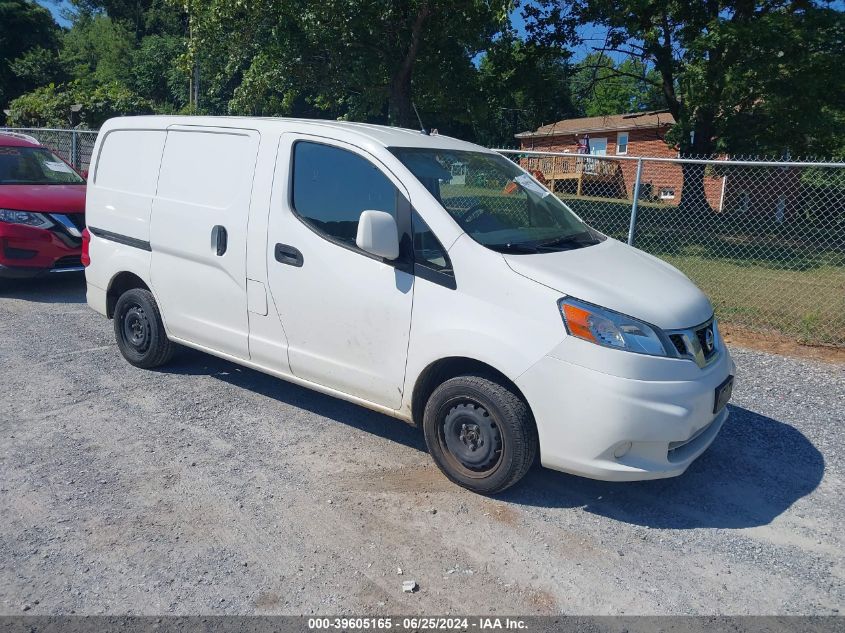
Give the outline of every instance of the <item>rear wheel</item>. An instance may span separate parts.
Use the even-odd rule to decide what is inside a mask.
[[[116,302],[113,322],[117,343],[123,357],[134,366],[147,369],[161,366],[170,360],[175,350],[175,346],[167,337],[158,307],[151,293],[147,289],[135,288],[123,293]]]
[[[538,446],[536,428],[528,406],[512,388],[491,378],[467,375],[449,379],[436,388],[426,404],[423,419],[423,429],[428,449],[438,467],[455,483],[481,494],[496,494],[517,483],[529,470],[536,458]]]

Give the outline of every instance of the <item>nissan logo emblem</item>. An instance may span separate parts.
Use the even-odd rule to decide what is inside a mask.
[[[712,352],[714,347],[714,335],[712,327],[708,327],[705,332],[705,349],[707,353]]]

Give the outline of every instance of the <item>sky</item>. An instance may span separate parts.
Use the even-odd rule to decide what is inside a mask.
[[[68,3],[63,0],[59,2],[55,2],[48,0],[37,0],[38,4],[45,7],[50,11],[57,23],[58,23],[62,26],[69,27],[70,23],[60,15],[62,9],[60,5],[65,5]]]

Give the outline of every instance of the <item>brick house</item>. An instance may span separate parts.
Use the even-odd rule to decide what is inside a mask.
[[[627,159],[637,157],[678,158],[678,150],[666,144],[666,134],[676,121],[668,111],[651,111],[634,113],[562,120],[516,136],[522,150],[560,152],[573,155],[560,157],[536,157],[523,159],[524,167],[541,171],[553,190],[563,193],[610,198],[632,198],[637,166],[636,161]],[[645,162],[643,168],[640,195],[642,199],[658,201],[668,204],[677,204],[682,196],[683,177],[680,165],[672,163],[655,163]],[[720,209],[724,201],[724,178],[704,177],[705,196],[711,208]],[[622,160],[591,159],[583,153],[588,145],[591,156],[626,157]]]

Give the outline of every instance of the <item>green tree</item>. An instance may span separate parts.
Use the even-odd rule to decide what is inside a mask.
[[[253,113],[311,107],[327,114],[361,120],[389,121],[402,126],[416,125],[413,102],[424,111],[426,103],[439,103],[443,91],[458,95],[456,107],[468,119],[466,100],[460,97],[461,83],[474,74],[473,59],[507,19],[508,2],[499,4],[477,0],[454,2],[435,0],[376,1],[364,3],[353,0],[327,0],[323,2],[260,0],[250,3],[231,3],[226,0],[191,0],[184,5],[190,17],[191,37],[185,66],[198,70],[204,96],[222,98],[228,111]],[[213,109],[224,104],[205,101]]]
[[[88,17],[99,14],[103,14],[116,21],[125,24],[138,40],[147,35],[173,35],[182,33],[183,29],[179,8],[167,0],[71,0],[71,4],[75,11],[77,20],[81,17]]]
[[[61,76],[56,56],[59,44],[60,30],[47,10],[30,0],[0,0],[0,105],[3,109],[12,99],[40,85],[54,81]]]
[[[489,46],[479,65],[480,106],[475,121],[475,136],[478,141],[488,145],[513,145],[515,132],[535,129],[545,123],[556,121],[575,114],[570,91],[571,70],[568,64],[569,54],[558,49],[541,46],[524,41],[511,32],[506,32]]]
[[[718,148],[736,154],[757,154],[778,157],[786,155],[798,156],[845,157],[845,29],[845,13],[829,10],[811,10],[795,13],[777,11],[765,17],[766,29],[747,30],[744,37],[743,63],[733,65],[727,72],[723,102],[732,105],[732,111],[721,119],[718,129]]]
[[[592,23],[606,27],[608,33],[604,49],[650,64],[655,69],[663,103],[677,121],[669,138],[683,154],[710,155],[718,151],[765,151],[789,138],[792,153],[808,151],[841,117],[843,74],[842,14],[823,0],[709,0],[694,2],[671,0],[546,0],[544,4],[527,7],[532,35],[540,41],[566,45],[572,42],[575,25]],[[682,206],[703,205],[703,170],[697,166],[684,166],[685,180]],[[786,116],[799,127],[787,134],[773,126],[777,116]],[[802,72],[802,68],[839,68],[830,75]],[[803,90],[821,99],[815,105],[803,101]],[[826,123],[819,127],[816,113],[823,112]]]
[[[49,84],[36,89],[13,100],[9,106],[8,124],[13,126],[32,127],[68,127],[70,123],[71,106],[77,104],[82,106],[80,113],[80,126],[84,128],[98,129],[107,118],[123,115],[149,114],[153,112],[152,103],[119,83],[114,82],[92,88],[79,82],[59,85]]]
[[[125,83],[131,71],[132,54],[135,48],[135,37],[127,26],[103,14],[80,14],[72,27],[64,36],[60,57],[72,78],[93,90],[97,86],[114,82]]]
[[[600,52],[596,52],[587,56],[577,65],[572,83],[572,91],[577,106],[584,116],[599,116],[658,109],[666,107],[657,88],[659,78],[656,72],[640,59],[627,58],[617,62],[607,55]]]
[[[139,45],[131,54],[130,69],[128,83],[134,91],[157,104],[159,109],[176,111],[187,105],[188,95],[187,76],[178,68],[177,59],[185,51],[186,45],[182,37],[171,35],[147,35],[141,41]]]

